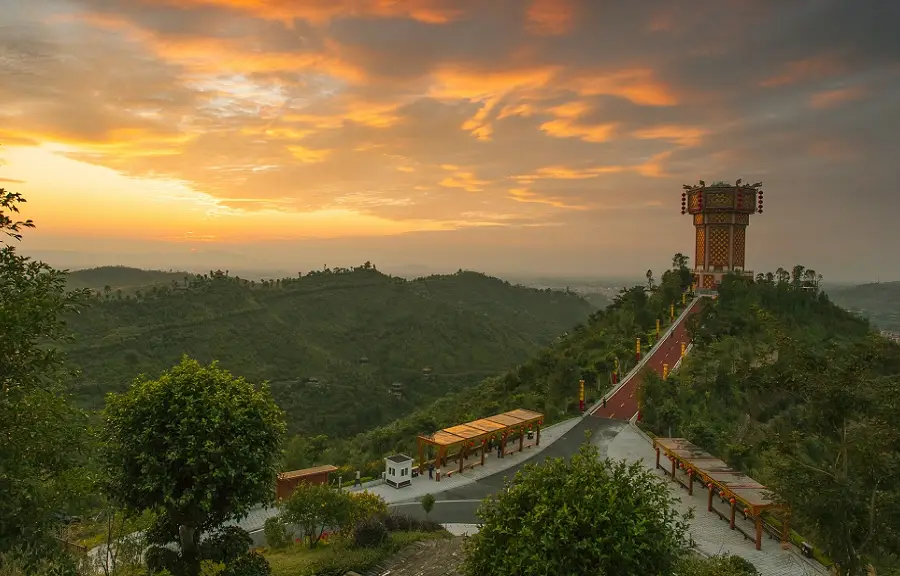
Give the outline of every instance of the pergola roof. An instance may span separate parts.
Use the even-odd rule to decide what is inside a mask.
[[[320,466],[285,472],[279,474],[277,478],[284,480],[307,477],[313,475],[333,472],[338,470],[338,468],[332,465],[322,465]]]
[[[767,496],[767,488],[741,472],[733,469],[728,464],[705,451],[684,438],[655,438],[654,445],[695,471],[707,482],[711,482],[722,490],[728,495],[745,504],[756,512],[765,509],[779,506]]]
[[[543,419],[543,414],[523,409],[517,409],[508,412],[439,430],[433,434],[419,436],[420,439],[434,445],[446,447],[481,438],[512,428],[529,424]]]

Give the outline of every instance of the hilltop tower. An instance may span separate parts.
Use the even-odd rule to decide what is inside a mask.
[[[698,290],[707,291],[716,289],[725,275],[732,272],[752,276],[753,272],[745,270],[746,229],[749,224],[750,214],[763,212],[763,192],[761,182],[750,185],[744,184],[739,178],[734,185],[718,182],[708,185],[701,179],[698,185],[683,185],[681,212],[692,215],[695,229],[694,282]]]

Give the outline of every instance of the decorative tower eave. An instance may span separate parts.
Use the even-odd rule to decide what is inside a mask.
[[[715,291],[726,273],[753,274],[745,269],[746,233],[750,215],[763,212],[763,196],[762,183],[744,184],[740,178],[733,185],[721,182],[708,185],[701,179],[698,185],[683,185],[682,200],[682,214],[691,214],[695,228],[694,282],[700,291]]]

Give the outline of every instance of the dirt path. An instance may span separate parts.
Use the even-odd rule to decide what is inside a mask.
[[[461,547],[464,538],[459,536],[452,538],[419,542],[410,545],[405,548],[373,569],[365,572],[362,576],[382,576],[386,574],[393,576],[461,576],[458,570],[463,558]]]

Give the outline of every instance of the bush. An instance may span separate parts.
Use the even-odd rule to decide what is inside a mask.
[[[388,514],[388,509],[385,501],[381,496],[367,491],[361,492],[349,493],[349,503],[346,521],[342,527],[342,532],[346,535],[352,534],[357,525],[366,520],[377,517],[379,518]]]
[[[201,544],[200,554],[202,558],[228,565],[231,561],[248,553],[253,541],[248,532],[238,526],[227,526],[217,530],[205,538]]]
[[[400,531],[407,532],[411,531],[432,532],[443,530],[443,528],[439,523],[429,520],[421,520],[411,516],[402,514],[390,514],[383,517],[383,522],[387,529],[392,532]]]
[[[369,518],[357,524],[354,530],[353,539],[354,545],[359,548],[376,548],[382,546],[389,538],[389,533],[383,522],[375,518]]]
[[[731,555],[721,555],[706,557],[691,553],[680,560],[675,571],[675,576],[759,576],[759,572],[753,564],[739,556]]]
[[[282,549],[288,546],[292,540],[291,535],[285,522],[277,515],[266,520],[264,524],[264,532],[267,545],[273,549]]]
[[[255,552],[249,552],[235,558],[230,564],[226,565],[225,570],[221,576],[271,576],[271,568],[267,560],[262,556]]]
[[[305,567],[302,576],[342,576],[349,571],[363,572],[377,565],[384,557],[385,553],[383,549],[374,548],[362,548],[350,549],[336,546],[329,547],[325,553],[319,555]]]
[[[214,562],[209,560],[202,560],[200,567],[200,572],[199,576],[219,576],[223,573],[225,569],[225,565],[221,563]]]

